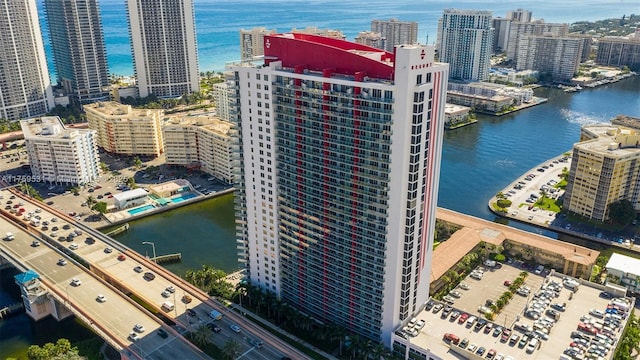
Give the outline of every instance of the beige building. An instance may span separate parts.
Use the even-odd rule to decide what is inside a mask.
[[[264,27],[257,27],[250,30],[240,29],[240,38],[241,60],[250,60],[257,56],[261,56],[264,55],[264,36],[277,33],[275,29],[268,29]]]
[[[233,88],[229,86],[227,82],[221,82],[213,85],[212,89],[213,95],[216,105],[217,116],[221,119],[226,121],[230,121],[230,116],[233,111],[230,105],[230,97],[229,97],[233,90]]]
[[[179,165],[199,169],[225,183],[233,183],[233,167],[232,156],[234,149],[236,131],[231,123],[210,115],[202,114],[170,118],[163,126],[163,131],[166,160],[167,164]]]
[[[383,37],[381,33],[370,31],[363,31],[358,34],[355,38],[355,42],[361,44],[381,49],[385,49],[386,38]]]
[[[83,106],[87,116],[89,128],[97,131],[98,146],[111,153],[126,155],[158,156],[164,152],[161,125],[164,110],[152,109],[134,109],[129,105],[125,105],[115,102],[97,102],[99,103],[88,104]]]
[[[563,204],[564,209],[584,217],[598,221],[605,221],[609,218],[608,211],[609,204],[625,199],[631,202],[636,211],[640,210],[639,187],[640,169],[637,165],[640,155],[640,131],[638,130],[640,118],[618,116],[611,125],[590,125],[582,127],[580,142],[573,145],[573,158]],[[630,124],[630,127],[617,124]]]

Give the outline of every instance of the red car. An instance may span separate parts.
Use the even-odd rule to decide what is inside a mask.
[[[459,318],[458,321],[459,324],[462,324],[468,319],[469,315],[468,313],[462,313]]]
[[[507,342],[509,339],[511,335],[511,329],[505,328],[502,333],[501,337],[501,341],[503,342]]]
[[[118,257],[119,262],[120,261],[124,261],[126,258],[124,254],[120,254]]]
[[[506,279],[503,283],[504,286],[509,286],[511,285],[511,281],[507,280]]]

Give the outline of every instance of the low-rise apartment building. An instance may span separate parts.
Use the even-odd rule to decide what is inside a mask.
[[[54,183],[84,184],[96,181],[99,174],[99,161],[96,142],[96,131],[86,129],[66,129],[60,118],[56,117],[44,117],[21,120],[21,125],[29,158],[29,162],[34,181],[44,181]]]
[[[636,294],[640,293],[640,259],[634,258],[613,252],[606,265],[607,279],[607,283],[612,282],[625,287],[629,291]]]
[[[130,106],[110,101],[88,104],[83,106],[87,116],[89,128],[97,131],[97,142],[99,147],[110,153],[132,156],[136,155],[157,157],[164,152],[161,127],[164,111],[159,109],[135,109]]]
[[[167,120],[163,127],[164,145],[167,164],[186,166],[192,168],[197,168],[219,180],[229,184],[233,183],[233,170],[232,155],[234,151],[236,131],[232,123],[228,122],[207,114],[179,116]]]

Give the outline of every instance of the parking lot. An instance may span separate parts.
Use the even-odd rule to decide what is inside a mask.
[[[497,269],[485,271],[480,280],[466,278],[460,283],[468,285],[469,289],[456,288],[462,295],[453,302],[449,314],[442,316],[447,304],[432,300],[433,307],[419,313],[415,318],[419,324],[421,319],[425,325],[412,336],[408,335],[411,343],[430,350],[436,355],[444,359],[483,358],[493,349],[496,358],[524,359],[558,359],[570,346],[577,331],[588,339],[583,353],[587,354],[591,346],[596,347],[602,345],[596,341],[594,334],[578,330],[579,323],[584,321],[594,323],[599,319],[588,314],[594,309],[604,312],[610,300],[601,296],[601,290],[584,284],[579,286],[576,293],[563,285],[563,276],[544,271],[538,276],[531,271],[524,284],[532,289],[528,296],[515,295],[491,323],[491,329],[486,331],[487,326],[476,328],[477,321],[468,327],[467,320],[459,324],[459,317],[453,319],[451,315],[456,311],[483,319],[478,310],[488,299],[495,300],[508,288],[503,285],[505,280],[513,281],[523,271],[522,264],[514,262]],[[536,320],[524,316],[526,310],[543,301],[540,319],[547,318],[547,311],[561,306],[564,311],[556,311],[559,315],[557,321],[545,320]],[[494,331],[496,327],[508,327],[517,338],[516,342],[502,341],[500,331]],[[524,342],[520,342],[526,333],[533,336],[533,330],[538,330],[539,345],[527,350],[530,338]],[[443,340],[444,333],[454,333],[461,342],[465,341],[465,349]],[[482,356],[471,355],[466,349],[472,348],[476,351],[481,347],[485,348]],[[543,285],[551,295],[545,301],[541,289]],[[557,292],[551,292],[551,282],[557,283]],[[611,337],[620,336],[618,328]],[[403,329],[413,330],[408,323]],[[525,328],[531,328],[528,332]]]

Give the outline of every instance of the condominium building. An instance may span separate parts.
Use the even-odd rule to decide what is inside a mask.
[[[516,9],[518,10],[512,10],[507,12],[507,14],[506,18],[515,22],[526,23],[531,22],[532,18],[532,12],[521,8]]]
[[[257,27],[250,30],[240,29],[240,38],[241,60],[249,60],[255,57],[264,55],[264,48],[263,44],[265,35],[275,34],[277,30],[273,29],[269,30],[264,27]]]
[[[223,82],[221,83],[217,83],[213,85],[212,90],[216,105],[216,110],[217,116],[221,119],[226,121],[230,121],[232,111],[230,101],[230,97],[233,93],[233,89],[229,86],[228,82]]]
[[[134,109],[129,105],[124,105],[117,102],[108,101],[84,105],[83,108],[86,113],[89,128],[95,130],[97,134],[97,145],[106,151],[111,153],[131,156],[136,155],[157,157],[164,152],[161,127],[164,111],[160,109]]]
[[[309,26],[303,29],[292,28],[291,33],[299,33],[313,35],[323,36],[343,40],[347,38],[340,30],[326,29],[321,29],[317,27]]]
[[[322,321],[337,323],[351,331],[389,346],[392,332],[404,320],[410,318],[427,298],[442,142],[448,65],[434,62],[434,46],[400,45],[391,53],[360,44],[304,34],[282,34],[265,37],[265,63],[244,62],[228,68],[232,73],[236,108],[235,118],[240,134],[239,152],[233,155],[238,162],[236,207],[239,256],[252,284],[274,293],[288,303]]]
[[[54,183],[86,184],[97,180],[99,173],[99,160],[96,142],[96,131],[87,129],[66,129],[60,118],[56,117],[48,117],[34,118],[20,121],[29,158],[29,162],[34,179]]]
[[[42,115],[49,111],[54,105],[54,99],[47,66],[36,4],[36,0],[0,0],[0,115],[0,119],[15,120]]]
[[[445,9],[438,26],[438,49],[439,61],[451,64],[449,76],[453,79],[470,80],[486,80],[488,76],[493,43],[492,13],[490,11]]]
[[[223,182],[230,184],[234,182],[234,163],[232,158],[237,149],[237,133],[232,123],[220,119],[206,114],[171,117],[163,126],[163,134],[165,145],[166,164],[179,165],[192,168],[197,168]]]
[[[622,285],[629,291],[635,294],[640,294],[640,259],[617,253],[613,253],[606,264],[607,282],[610,282]]]
[[[551,23],[546,23],[542,20],[538,20],[533,22],[511,22],[509,29],[508,38],[506,42],[506,49],[504,49],[508,60],[518,61],[517,53],[521,47],[520,42],[521,37],[527,35],[536,35],[540,36],[545,35],[551,35],[561,37],[567,36],[569,31],[569,24]]]
[[[45,0],[44,4],[49,28],[49,32],[58,80],[67,94],[82,102],[88,102],[109,99],[110,86],[104,37],[101,23],[98,0]]]
[[[491,53],[497,54],[505,51],[507,47],[507,42],[511,24],[512,20],[504,18],[499,17],[492,19],[492,25],[494,29],[493,48]]]
[[[151,94],[164,98],[178,97],[199,90],[199,74],[193,0],[127,0],[127,12],[128,16],[134,67],[140,97],[146,97]]]
[[[581,59],[584,42],[583,39],[574,37],[562,37],[547,35],[522,35],[520,37],[517,54],[516,70],[533,70],[537,71],[542,75],[550,75],[554,81],[567,81],[574,77],[578,69]]]
[[[573,154],[570,172],[563,203],[563,208],[582,217],[602,222],[609,219],[609,205],[621,200],[629,200],[636,211],[640,211],[640,169],[637,165],[640,155],[640,151],[637,146],[640,141],[640,131],[636,128],[613,124],[611,125],[590,125],[582,127],[580,141],[573,146]],[[640,118],[635,118],[619,116],[619,123],[629,122],[640,123]]]
[[[395,19],[383,20],[371,20],[371,32],[382,34],[381,37],[385,39],[384,44],[380,49],[390,52],[394,51],[395,46],[406,44],[417,44],[418,23],[413,21],[402,21]]]
[[[619,37],[606,37],[598,40],[597,48],[596,63],[598,64],[610,66],[626,66],[633,71],[640,71],[640,36],[636,36],[634,37],[625,38]]]
[[[385,49],[386,38],[382,36],[382,34],[375,32],[369,31],[365,31],[359,33],[354,40],[357,43],[376,48],[381,49]]]

